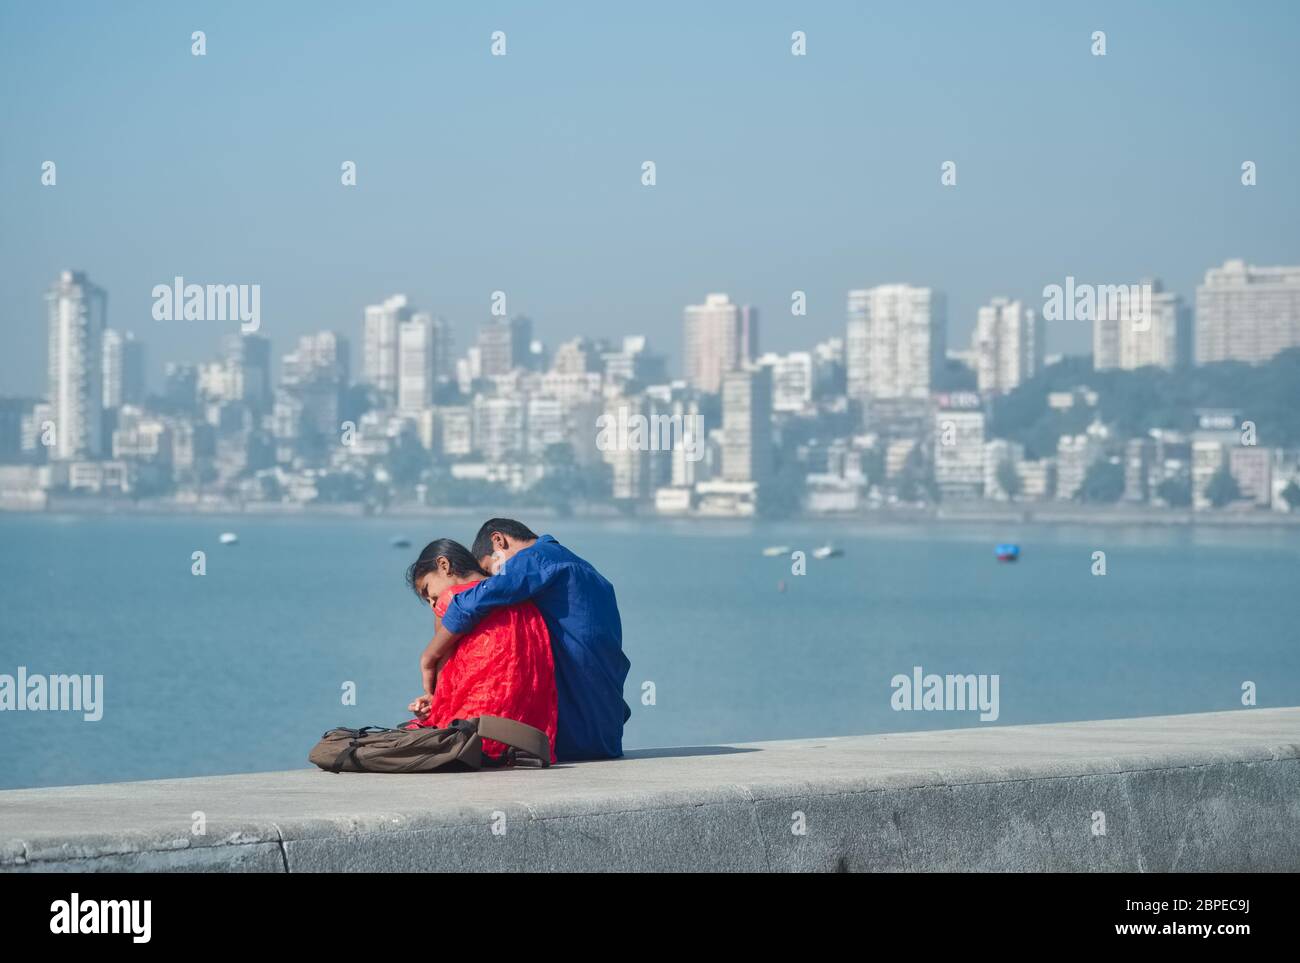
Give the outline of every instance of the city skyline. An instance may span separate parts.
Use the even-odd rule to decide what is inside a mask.
[[[762,350],[799,350],[843,331],[845,291],[901,282],[947,294],[949,347],[966,347],[980,307],[1001,296],[1036,307],[1041,287],[1071,276],[1097,284],[1158,277],[1188,305],[1205,270],[1235,257],[1257,265],[1300,264],[1300,190],[1286,174],[1300,159],[1286,98],[1300,71],[1277,24],[1300,18],[1294,6],[1266,3],[1242,18],[1181,9],[1178,32],[1168,30],[1164,7],[1098,6],[1085,13],[939,5],[930,11],[753,8],[742,23],[712,9],[636,22],[637,50],[629,52],[627,15],[592,7],[563,12],[510,8],[468,12],[395,7],[360,23],[341,6],[331,16],[300,17],[288,3],[271,11],[81,10],[37,19],[21,8],[0,11],[0,71],[11,88],[42,87],[41,110],[19,97],[6,107],[11,148],[0,156],[6,227],[0,235],[0,394],[39,395],[43,389],[43,294],[50,278],[75,267],[111,293],[109,324],[150,344],[149,386],[157,389],[161,358],[198,362],[214,354],[227,330],[209,322],[153,322],[148,311],[152,286],[181,274],[202,283],[261,284],[267,333],[281,349],[322,328],[353,334],[363,308],[395,290],[464,333],[488,319],[492,291],[502,290],[552,346],[579,335],[612,338],[641,331],[682,370],[681,308],[719,290],[763,312]],[[1046,353],[1087,353],[1089,325],[1048,323]],[[511,38],[507,57],[491,57],[488,37],[500,28]],[[791,31],[807,32],[808,56],[791,57]],[[189,36],[207,29],[207,55],[192,57]],[[789,314],[791,292],[807,293],[807,316]],[[340,185],[340,164],[357,163],[357,187]],[[1107,55],[1093,57],[1089,37],[1106,30]],[[1258,165],[1258,183],[1242,185],[1241,164]],[[645,160],[658,165],[653,188],[640,182]],[[956,162],[956,184],[941,184],[941,164]],[[57,184],[41,184],[44,162],[57,163]]]
[[[1295,424],[1271,418],[1263,444],[1245,405],[1265,414],[1289,406],[1276,375],[1300,360],[1300,268],[1263,268],[1231,260],[1208,271],[1196,294],[1196,319],[1156,280],[1113,286],[1067,283],[1044,291],[1047,315],[1090,322],[1097,357],[1040,366],[1041,314],[1002,297],[985,307],[970,349],[947,353],[944,293],[898,283],[847,292],[844,336],[815,344],[812,351],[760,353],[758,312],[716,291],[684,309],[685,377],[673,379],[644,335],[624,335],[620,345],[579,336],[547,352],[527,318],[499,313],[455,359],[449,326],[396,293],[365,309],[362,322],[362,372],[353,384],[348,337],[328,330],[300,337],[274,374],[272,340],[257,332],[257,289],[159,285],[157,315],[254,321],[224,338],[221,356],[198,365],[168,362],[165,392],[145,397],[140,363],[147,344],[105,325],[107,294],[82,272],[63,271],[47,291],[49,391],[43,399],[0,398],[0,466],[0,504],[29,507],[78,493],[171,497],[178,506],[213,497],[287,504],[438,504],[464,483],[480,498],[495,492],[590,505],[611,500],[632,511],[749,517],[797,512],[855,514],[905,503],[923,508],[945,501],[1056,500],[1292,511],[1300,501]],[[1262,391],[1246,387],[1241,370],[1198,360],[1207,353],[1265,367]],[[1094,377],[1126,399],[1123,410],[1089,386]],[[1190,381],[1205,364],[1215,368],[1197,394]],[[1110,380],[1111,371],[1139,378],[1126,386]],[[1135,418],[1133,389],[1149,393]],[[1194,329],[1206,342],[1205,351],[1188,343]]]
[[[1051,300],[1045,286],[1042,302],[993,294],[978,310],[976,322],[965,339],[953,343],[944,289],[887,282],[871,288],[846,291],[840,328],[819,341],[802,340],[776,349],[766,343],[758,306],[733,302],[727,292],[710,292],[680,309],[681,353],[658,380],[679,381],[707,393],[720,394],[722,374],[735,367],[805,355],[836,338],[844,343],[849,398],[927,396],[934,390],[929,378],[946,359],[969,367],[982,394],[1004,394],[1042,371],[1044,360],[1066,356],[1045,351],[1043,304]],[[1167,289],[1159,278],[1114,287],[1134,291],[1132,307],[1122,289],[1108,314],[1103,285],[1076,284],[1069,276],[1063,291],[1067,313],[1086,301],[1095,316],[1070,315],[1063,323],[1082,329],[1085,345],[1072,355],[1089,358],[1097,371],[1153,366],[1167,369],[1231,360],[1259,363],[1300,342],[1300,266],[1255,264],[1231,257],[1221,265],[1208,266],[1188,296]],[[603,343],[611,348],[631,338],[667,361],[664,342],[640,332],[578,333],[558,341],[544,337],[529,315],[504,316],[504,298],[467,331],[439,313],[424,310],[402,291],[375,298],[350,325],[309,329],[288,339],[310,354],[309,341],[326,336],[357,345],[357,366],[344,362],[345,384],[370,385],[400,410],[411,411],[430,404],[437,380],[467,380],[455,370],[470,358],[476,374],[491,377],[534,365],[527,359],[530,344],[548,356],[577,342]],[[158,357],[139,329],[116,324],[106,305],[108,288],[93,283],[104,340],[102,381],[122,378],[107,359],[115,351],[117,368],[128,363],[146,395],[161,389],[164,370],[177,364],[202,368],[242,331],[234,317],[211,352],[194,357]],[[417,337],[425,376],[417,401],[399,402],[400,368],[412,364],[406,338]],[[278,340],[259,330],[251,330],[270,345],[270,374],[278,384],[297,354],[277,348]],[[42,290],[46,308],[59,285],[88,283],[90,272],[66,267]],[[49,392],[48,366],[40,368],[40,386],[30,394],[0,389],[0,397],[41,398]],[[865,352],[869,329],[871,340],[893,344],[897,355],[871,361]],[[919,327],[909,336],[913,300],[919,299]],[[46,334],[44,366],[54,361]],[[881,317],[888,317],[888,330],[877,332]],[[873,303],[878,321],[870,328]],[[907,345],[921,336],[914,351]]]

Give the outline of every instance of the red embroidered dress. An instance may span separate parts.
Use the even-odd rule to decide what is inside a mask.
[[[551,749],[551,762],[555,761],[554,751],[557,727],[557,696],[550,638],[544,618],[531,601],[494,609],[458,640],[455,651],[444,665],[438,678],[429,713],[419,724],[426,727],[446,727],[455,719],[470,719],[482,715],[495,715],[530,725],[547,733]],[[453,595],[478,584],[471,582],[449,588],[438,598],[434,611],[441,620]],[[495,759],[506,749],[500,742],[484,739],[484,752]]]

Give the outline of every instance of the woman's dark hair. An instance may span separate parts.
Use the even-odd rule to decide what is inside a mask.
[[[406,570],[406,583],[423,599],[419,583],[423,576],[437,568],[437,559],[444,556],[448,561],[451,573],[459,577],[466,577],[473,574],[488,576],[467,548],[455,540],[443,538],[432,541],[426,545],[415,562]]]
[[[513,540],[520,541],[535,541],[538,537],[529,528],[516,520],[504,518],[493,518],[484,523],[481,527],[473,543],[473,551],[475,558],[481,558],[492,555],[493,549],[491,538],[493,533],[499,533]]]

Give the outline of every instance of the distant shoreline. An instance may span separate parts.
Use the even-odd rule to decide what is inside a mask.
[[[928,509],[885,509],[848,514],[799,514],[778,518],[708,515],[663,515],[648,511],[626,512],[604,504],[576,506],[572,512],[561,512],[550,506],[441,506],[395,505],[376,510],[355,502],[335,505],[288,505],[276,503],[221,501],[200,504],[167,500],[128,501],[88,497],[54,499],[42,507],[23,505],[0,505],[0,515],[69,515],[90,517],[110,515],[200,517],[379,518],[397,519],[489,517],[494,515],[674,523],[748,522],[758,526],[791,522],[890,526],[915,524],[1086,525],[1159,527],[1266,528],[1292,528],[1300,526],[1300,512],[1224,511],[1195,512],[1185,509],[1098,507],[1046,503],[1020,504],[1013,507],[1000,503],[959,503]]]

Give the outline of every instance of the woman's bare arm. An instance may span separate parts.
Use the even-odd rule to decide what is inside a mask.
[[[420,664],[425,692],[432,696],[436,685],[437,676],[442,666],[454,651],[456,645],[461,636],[448,630],[440,622],[434,636],[422,654]]]

